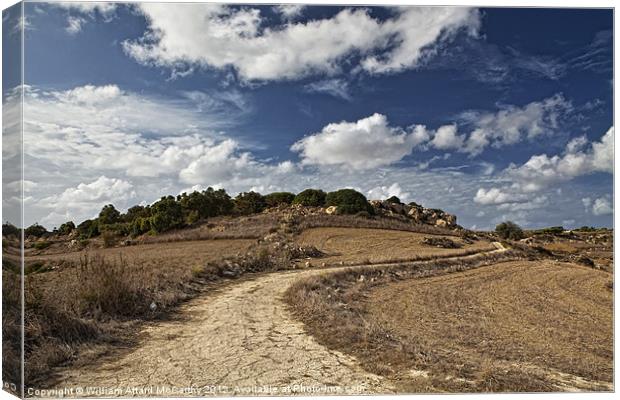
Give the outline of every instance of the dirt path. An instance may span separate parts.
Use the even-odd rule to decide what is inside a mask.
[[[281,297],[293,282],[306,277],[333,272],[336,268],[311,270],[278,272],[233,284],[225,289],[190,301],[179,309],[179,319],[149,324],[143,331],[144,338],[136,349],[123,355],[111,356],[92,365],[60,371],[58,389],[69,390],[65,394],[77,396],[184,396],[275,394],[285,395],[290,393],[309,394],[335,394],[392,393],[394,388],[381,377],[364,371],[353,357],[325,348],[305,332],[303,324],[294,319]],[[379,269],[393,264],[373,265]],[[488,253],[504,251],[498,249]],[[345,381],[346,387],[340,386]]]
[[[319,390],[324,394],[336,389],[341,393],[384,393],[392,391],[380,377],[365,372],[352,357],[326,349],[304,332],[303,324],[293,319],[281,298],[292,282],[303,277],[327,272],[327,269],[274,273],[236,284],[221,292],[192,300],[180,309],[181,320],[154,324],[145,328],[145,340],[136,350],[115,360],[101,360],[97,365],[64,372],[59,380],[63,384],[57,388],[71,388],[80,395],[94,395],[99,393],[88,393],[91,386],[106,388],[154,388],[154,393],[140,392],[135,395],[157,395],[156,390],[163,388],[172,391],[167,395],[183,395],[180,390],[193,391],[189,395],[256,394],[270,386],[282,391],[288,389],[301,393],[305,390]],[[346,381],[347,389],[338,385]],[[126,396],[133,393],[111,393]],[[249,394],[243,390],[253,390]],[[212,386],[216,386],[214,394]]]

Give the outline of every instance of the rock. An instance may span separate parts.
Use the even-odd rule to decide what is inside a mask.
[[[305,263],[305,268],[308,268],[312,267],[312,264],[308,261],[306,262]]]
[[[337,206],[330,206],[325,209],[325,213],[330,215],[335,214],[337,210]]]
[[[448,223],[443,219],[437,219],[435,222],[435,226],[442,227],[447,227],[448,225]]]

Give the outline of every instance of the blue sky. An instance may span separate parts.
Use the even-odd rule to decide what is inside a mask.
[[[149,4],[27,3],[25,9],[25,157],[27,224],[37,221],[51,228],[70,218],[77,221],[94,216],[104,203],[112,202],[122,209],[137,203],[150,203],[162,195],[210,186],[225,187],[232,195],[240,191],[299,191],[307,187],[337,188],[353,187],[374,199],[392,195],[455,213],[464,227],[489,228],[507,218],[529,227],[551,226],[612,225],[613,189],[612,10],[572,9],[324,7],[219,6],[199,4]],[[5,84],[4,99],[8,103],[13,97]]]

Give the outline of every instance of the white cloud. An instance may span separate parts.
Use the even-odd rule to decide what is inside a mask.
[[[376,113],[371,116],[354,122],[347,122],[333,123],[326,126],[319,132],[306,137],[292,145],[291,150],[301,153],[302,164],[327,165],[341,165],[356,168],[368,169],[391,164],[397,162],[410,153],[415,146],[419,144],[421,139],[425,138],[426,132],[420,129],[407,132],[401,128],[389,126],[387,119],[384,115]]]
[[[351,96],[349,92],[349,85],[347,81],[340,79],[329,79],[316,82],[313,82],[304,86],[304,89],[309,92],[319,93],[323,93],[339,98],[349,101],[351,100]]]
[[[403,202],[407,202],[410,196],[408,192],[403,191],[399,183],[396,182],[389,186],[378,186],[372,189],[367,192],[367,198],[371,200],[384,200],[390,197],[395,196],[399,198]]]
[[[506,106],[494,113],[488,112],[469,112],[462,114],[462,118],[474,127],[467,140],[463,151],[473,156],[480,154],[484,149],[490,145],[497,148],[519,142],[525,139],[532,139],[552,132],[558,128],[558,124],[562,117],[572,109],[572,104],[559,94],[541,101],[532,102],[522,107]]]
[[[495,206],[497,210],[507,210],[525,221],[527,211],[542,209],[549,203],[547,195],[536,194],[546,190],[551,190],[554,186],[580,176],[591,174],[596,172],[613,173],[613,152],[614,130],[612,126],[597,142],[589,143],[581,137],[572,140],[568,145],[563,155],[549,156],[545,154],[532,156],[527,162],[520,166],[512,164],[498,175],[496,181],[507,182],[504,186],[487,189],[479,188],[473,200],[478,204]],[[593,215],[603,215],[611,213],[611,206],[606,198],[598,198],[593,202],[591,198],[585,197],[580,199],[587,213],[592,208]],[[556,189],[553,196],[564,196],[560,188]]]
[[[513,201],[513,197],[509,194],[502,191],[498,188],[492,188],[487,190],[483,188],[479,188],[474,198],[474,202],[482,205],[499,204],[503,204],[508,203]]]
[[[136,6],[147,18],[148,30],[141,39],[125,41],[123,45],[125,52],[140,63],[175,69],[189,65],[222,69],[232,67],[245,81],[296,79],[315,73],[334,74],[341,72],[342,62],[352,55],[362,55],[361,69],[373,73],[388,73],[416,67],[425,56],[432,54],[432,46],[462,30],[475,35],[481,22],[478,11],[462,7],[404,7],[395,9],[396,17],[382,21],[372,18],[366,9],[345,9],[330,18],[295,23],[289,22],[281,26],[263,28],[264,21],[259,10],[248,7],[236,8],[213,4],[181,4],[143,3]]]
[[[67,18],[67,27],[64,29],[70,34],[76,34],[81,31],[82,27],[82,26],[86,21],[86,20],[80,17],[73,17],[71,16]]]
[[[61,8],[67,10],[69,14],[67,17],[67,25],[65,29],[70,35],[74,35],[80,32],[85,24],[90,20],[94,20],[97,14],[101,16],[106,23],[112,20],[116,14],[117,4],[106,2],[59,2],[57,3],[49,3],[51,6]]]
[[[125,204],[130,199],[135,198],[136,194],[131,183],[123,180],[101,176],[93,182],[87,183],[81,183],[75,187],[66,189],[59,195],[51,196],[43,199],[39,202],[39,206],[51,209],[51,213],[40,221],[42,224],[51,225],[58,224],[71,220],[81,221],[85,219],[94,217],[93,210],[99,210],[105,205],[111,203],[120,204]]]
[[[569,145],[572,152],[568,152],[562,156],[556,155],[551,157],[546,154],[537,155],[530,158],[527,162],[520,166],[510,165],[504,172],[507,176],[513,178],[519,187],[526,191],[536,191],[548,185],[572,179],[578,176],[586,175],[597,172],[613,173],[614,127],[610,127],[598,142],[593,142],[588,150],[574,151],[573,146]]]
[[[456,125],[444,125],[437,129],[431,142],[432,145],[436,148],[442,150],[458,149],[461,148],[464,142],[464,136],[458,135]]]
[[[605,198],[601,197],[596,199],[592,207],[592,211],[594,215],[599,216],[604,215],[608,215],[613,213],[613,208],[609,200]]]
[[[283,4],[274,6],[274,10],[280,14],[284,20],[288,21],[292,21],[301,15],[306,6],[301,4]]]

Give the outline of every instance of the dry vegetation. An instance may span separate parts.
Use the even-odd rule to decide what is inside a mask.
[[[413,264],[396,268],[355,269],[297,282],[286,294],[291,308],[318,340],[329,347],[356,356],[369,371],[389,377],[402,392],[610,390],[613,369],[612,293],[609,287],[610,274],[589,268],[550,261],[529,262],[522,259],[538,256],[514,250],[485,256],[474,256],[458,261],[444,260]]]
[[[490,242],[482,241],[468,243],[457,237],[452,239],[462,247],[458,249],[448,249],[431,245],[425,244],[425,239],[430,237],[439,238],[437,236],[421,233],[380,229],[358,228],[314,228],[303,231],[297,238],[297,242],[304,246],[314,246],[326,254],[321,260],[328,265],[342,264],[347,265],[397,262],[410,261],[438,256],[464,255],[487,250],[493,250],[494,246]]]

